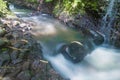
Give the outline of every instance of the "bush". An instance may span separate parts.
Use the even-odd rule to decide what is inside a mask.
[[[0,0],[0,17],[1,17],[5,16],[8,12],[6,2],[2,0]]]

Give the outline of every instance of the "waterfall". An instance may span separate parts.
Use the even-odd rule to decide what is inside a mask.
[[[102,29],[101,27],[101,32],[103,32],[105,36],[105,43],[109,43],[110,35],[112,28],[114,19],[116,14],[115,3],[116,0],[110,0],[110,2],[108,6],[107,11],[105,15],[102,19],[102,24],[101,25]]]

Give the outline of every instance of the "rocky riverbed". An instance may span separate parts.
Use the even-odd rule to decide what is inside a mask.
[[[64,80],[64,79],[60,77],[58,73],[50,66],[49,62],[43,59],[42,56],[42,50],[41,46],[33,37],[30,32],[32,24],[21,20],[17,18],[13,19],[14,18],[10,19],[6,18],[1,18],[0,21],[0,80]]]

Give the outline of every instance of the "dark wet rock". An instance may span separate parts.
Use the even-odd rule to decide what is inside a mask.
[[[120,48],[120,39],[119,39],[115,41],[114,45],[116,48]]]
[[[18,59],[14,59],[13,58],[12,63],[15,64],[19,63],[23,61],[23,60],[19,58]]]
[[[17,42],[16,44],[15,42],[13,46],[16,48],[19,48],[23,45],[21,43]]]
[[[23,63],[22,70],[28,70],[30,67],[30,61],[27,61]]]
[[[11,60],[17,59],[18,55],[19,55],[19,51],[14,51],[10,54]]]
[[[16,70],[14,66],[13,68],[15,69],[12,69],[16,71],[11,71],[10,74],[6,75],[9,76],[12,78],[15,78],[11,80],[17,80],[15,79],[16,77],[21,71],[18,67]]]
[[[66,44],[62,45],[59,51],[61,53],[68,59],[75,63],[81,62],[87,54],[87,52],[83,44],[77,41],[74,41],[69,44]]]
[[[6,38],[10,40],[14,38],[12,34],[10,33],[9,33],[5,35]]]
[[[39,60],[35,60],[32,64],[32,66],[31,64],[32,69],[36,70],[38,68],[40,61]]]
[[[120,31],[117,31],[112,34],[111,35],[111,42],[116,48],[120,48]]]
[[[0,37],[4,36],[6,33],[5,29],[4,29],[0,27]]]
[[[81,43],[77,41],[75,41],[71,42],[68,46],[68,53],[70,57],[71,55],[71,58],[77,62],[82,61],[87,54],[87,53],[82,43]]]
[[[43,80],[41,78],[43,77],[39,74],[41,73],[39,73],[37,74],[33,77],[32,76],[31,80]]]
[[[90,33],[91,33],[93,37],[93,42],[96,43],[94,44],[98,46],[102,44],[103,44],[104,40],[104,35],[102,33],[94,31],[91,30]]]
[[[48,63],[49,62],[45,63],[42,57],[42,48],[40,44],[32,37],[31,33],[29,33],[29,23],[27,23],[23,21],[15,19],[3,19],[2,21],[4,24],[5,25],[1,28],[4,28],[7,32],[4,36],[0,38],[1,42],[0,51],[0,66],[4,68],[1,69],[0,67],[0,77],[1,75],[2,79],[8,77],[12,80],[32,80],[30,79],[37,80],[54,80],[59,78],[59,80],[63,80],[65,79],[61,78],[59,74],[54,71]],[[19,23],[25,23],[26,25],[27,26],[21,27]],[[55,72],[54,73],[50,73],[51,69]],[[26,31],[21,31],[24,30]]]
[[[10,58],[9,54],[5,53],[1,53],[0,56],[0,66],[4,64],[4,62],[11,60],[10,59]]]
[[[22,59],[20,58],[18,58],[20,52],[18,51],[13,51],[10,56],[11,56],[11,60],[13,64],[16,64],[22,62]]]
[[[5,38],[0,38],[0,47],[2,47],[10,44],[10,41]]]
[[[30,80],[31,79],[31,75],[29,70],[25,70],[27,71],[23,71],[18,74],[17,78],[20,80]]]

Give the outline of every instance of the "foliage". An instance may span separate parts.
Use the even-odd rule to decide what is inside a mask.
[[[68,14],[68,15],[72,15],[82,13],[84,13],[88,11],[86,10],[91,11],[99,12],[101,10],[101,6],[104,6],[100,4],[105,0],[98,1],[100,0],[59,0],[59,2],[58,0],[54,9],[54,14],[60,15],[59,14],[59,13],[64,12]]]
[[[75,14],[81,12],[83,12],[84,5],[85,6],[83,2],[80,1],[82,0],[65,0],[61,1],[59,0],[59,1],[55,7],[54,11],[55,15],[57,13],[58,14],[62,12],[64,12],[68,14],[68,15]]]
[[[4,16],[8,13],[7,6],[6,2],[2,0],[0,0],[0,17]]]

